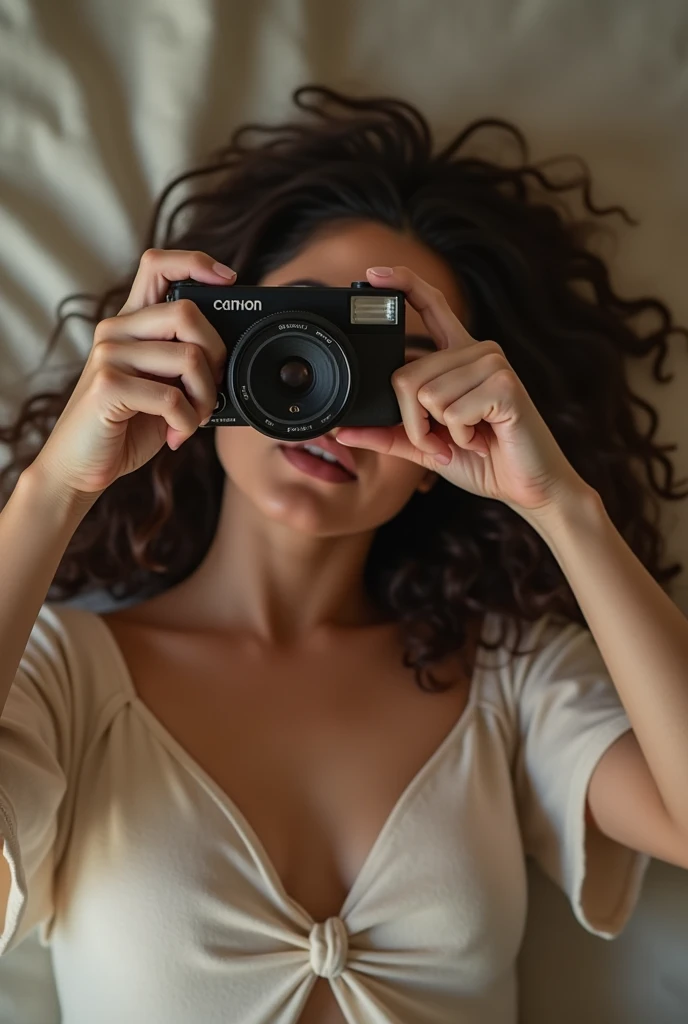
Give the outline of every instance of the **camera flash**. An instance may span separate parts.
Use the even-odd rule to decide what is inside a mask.
[[[350,305],[351,324],[398,324],[398,300],[396,296],[373,295],[366,294],[351,296]]]

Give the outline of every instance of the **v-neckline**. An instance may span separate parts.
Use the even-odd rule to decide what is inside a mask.
[[[209,792],[243,836],[254,855],[262,874],[281,900],[294,908],[309,926],[315,923],[312,916],[301,903],[287,892],[282,880],[261,840],[241,810],[228,794],[173,735],[140,697],[124,654],[114,633],[103,617],[95,612],[90,612],[101,624],[132,702],[142,716],[179,763]],[[482,669],[474,659],[467,701],[459,717],[440,743],[421,766],[400,794],[385,820],[351,885],[337,916],[344,921],[352,910],[364,879],[392,829],[403,815],[408,804],[441,759],[466,728],[478,702],[479,678]],[[481,625],[478,643],[485,638],[490,613],[486,612]]]

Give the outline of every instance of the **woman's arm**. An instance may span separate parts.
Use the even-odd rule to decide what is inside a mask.
[[[622,844],[688,869],[688,620],[635,556],[612,523],[597,492],[588,488],[540,515],[522,513],[548,544],[569,582],[614,683],[633,729],[618,739],[602,756],[591,778],[588,794],[588,812],[601,832]]]
[[[75,530],[92,503],[70,496],[57,486],[53,486],[37,465],[31,465],[22,473],[10,498],[0,515],[0,714],[4,706],[34,624],[59,564]]]
[[[74,532],[89,506],[82,501],[71,498],[55,487],[32,465],[22,473],[10,498],[0,515],[0,715],[6,701],[30,635],[59,563]],[[10,885],[9,865],[0,851],[0,926],[4,925],[5,912]]]
[[[403,366],[393,377],[404,424],[396,428],[340,429],[336,440],[415,461],[470,493],[505,502],[539,532],[556,557],[573,590],[614,683],[634,731],[616,741],[600,760],[588,791],[589,809],[601,832],[628,846],[688,868],[688,620],[642,566],[609,519],[600,496],[582,479],[565,456],[499,344],[492,340],[475,341],[458,319],[443,294],[404,267],[368,269],[370,283],[402,288],[410,304],[419,312],[439,350]],[[438,427],[431,430],[429,416]]]

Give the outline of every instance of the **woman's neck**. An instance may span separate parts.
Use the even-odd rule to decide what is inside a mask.
[[[204,625],[231,626],[252,630],[268,642],[288,642],[297,640],[319,627],[330,626],[349,627],[375,624],[383,620],[365,591],[363,580],[364,567],[374,532],[340,537],[316,537],[299,533],[265,517],[228,481],[214,539],[200,566],[182,585],[185,605]]]

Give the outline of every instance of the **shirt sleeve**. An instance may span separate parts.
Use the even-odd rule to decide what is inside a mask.
[[[605,750],[631,726],[599,650],[590,631],[577,623],[555,625],[550,616],[544,616],[524,639],[520,650],[537,648],[534,653],[523,655],[516,663],[513,680],[519,734],[515,767],[515,787],[525,851],[567,895],[577,920],[591,933],[610,940],[620,934],[636,904],[650,857],[609,839],[585,820],[587,793],[592,773]]]
[[[59,812],[65,793],[75,746],[72,709],[73,665],[58,618],[44,604],[33,628],[0,719],[0,839],[4,840],[3,854],[10,866],[11,884],[4,929],[0,935],[0,954],[10,951],[36,925],[40,924],[44,939],[53,911],[53,880],[56,857]]]

